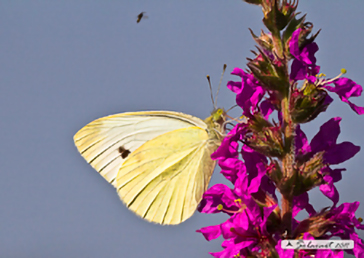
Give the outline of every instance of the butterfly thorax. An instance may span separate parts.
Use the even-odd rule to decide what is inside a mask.
[[[219,145],[223,138],[225,133],[225,112],[222,108],[218,108],[212,112],[210,116],[205,119],[205,123],[206,123],[208,128],[209,138],[215,142]]]

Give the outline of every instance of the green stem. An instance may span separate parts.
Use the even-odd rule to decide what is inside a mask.
[[[282,167],[283,177],[284,182],[287,182],[284,193],[282,193],[282,207],[281,214],[283,226],[287,233],[288,237],[290,237],[292,232],[292,222],[293,194],[294,180],[291,180],[295,177],[294,163],[295,159],[294,146],[294,134],[295,126],[290,115],[289,108],[289,94],[290,93],[286,94],[281,103],[282,112],[283,118],[283,123],[282,127],[285,137],[284,135],[285,142],[284,142],[286,153],[282,160]]]

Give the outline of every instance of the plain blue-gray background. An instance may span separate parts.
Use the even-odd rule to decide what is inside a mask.
[[[87,164],[74,147],[73,136],[79,129],[96,118],[125,111],[159,110],[181,111],[202,118],[207,117],[212,109],[206,75],[210,73],[215,91],[224,63],[228,64],[217,105],[228,108],[234,105],[235,96],[225,86],[227,81],[239,79],[229,74],[234,67],[246,68],[246,57],[255,57],[249,51],[255,47],[247,27],[258,33],[263,26],[261,9],[238,0],[160,1],[70,1],[0,1],[0,165],[0,256],[5,258],[142,257],[212,257],[207,253],[221,250],[221,239],[208,242],[195,229],[220,223],[228,219],[224,214],[210,215],[197,213],[183,224],[176,226],[160,226],[142,220],[126,209],[119,199],[114,188]],[[323,28],[317,40],[320,50],[316,55],[323,72],[332,77],[338,75],[342,66],[348,70],[347,76],[364,85],[363,20],[364,1],[309,1],[300,2],[299,11],[308,13],[307,20],[315,23],[314,31]],[[335,103],[314,122],[303,127],[311,138],[322,123],[335,116],[342,116],[340,141],[351,141],[363,147],[364,116],[358,116],[334,95]],[[348,168],[337,186],[341,193],[340,202],[363,201],[363,169],[364,151],[340,166]],[[317,209],[331,204],[318,190],[311,192],[311,199]],[[227,182],[219,173],[217,168],[210,184]],[[150,17],[136,24],[136,16],[143,10]],[[356,104],[364,106],[364,97],[353,100]],[[363,216],[364,207],[360,207],[356,216]],[[240,113],[236,109],[231,114],[236,117]]]

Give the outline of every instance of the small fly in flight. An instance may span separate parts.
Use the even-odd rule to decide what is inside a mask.
[[[138,24],[141,20],[142,19],[148,18],[149,17],[145,15],[144,16],[145,12],[141,12],[137,17],[137,22]]]

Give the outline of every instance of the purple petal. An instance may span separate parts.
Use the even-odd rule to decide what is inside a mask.
[[[274,106],[269,99],[262,101],[260,105],[260,109],[262,114],[265,119],[268,119],[270,114],[275,110],[275,107]]]
[[[229,158],[222,160],[222,159],[218,161],[218,163],[221,169],[220,173],[224,175],[228,180],[234,184],[235,184],[236,180],[237,180],[238,176],[246,174],[246,170],[245,165],[241,160],[234,158]]]
[[[314,55],[318,50],[318,47],[316,43],[310,43],[302,49],[303,50],[299,53],[300,54],[295,56],[296,59],[292,62],[291,68],[290,79],[293,80],[297,81],[298,80],[302,80],[309,77],[317,75],[319,72],[320,68],[321,67],[316,65],[316,59]],[[296,52],[296,48],[294,51]]]
[[[364,245],[363,240],[359,238],[357,234],[354,234],[349,238],[354,241],[354,247],[353,252],[355,255],[355,257],[362,258],[364,258]]]
[[[221,212],[221,211],[217,209],[218,205],[222,204],[224,208],[232,208],[236,207],[236,205],[235,201],[236,197],[233,193],[231,189],[225,185],[221,184],[216,184],[210,188],[204,193],[203,198],[200,203],[198,209],[199,212],[204,213],[216,213]],[[236,211],[239,208],[235,208]]]
[[[246,74],[243,69],[236,67],[235,67],[231,73],[232,75],[236,75],[242,77]]]
[[[333,207],[334,205],[335,207],[339,200],[339,194],[336,188],[333,183],[333,179],[331,176],[327,175],[325,175],[323,179],[328,184],[324,184],[320,185],[320,191],[327,197],[331,200],[333,201]]]
[[[344,168],[341,169],[335,169],[330,171],[330,175],[332,178],[334,183],[335,183],[341,180],[342,178],[342,173],[340,172],[345,171],[347,170]]]
[[[311,148],[309,144],[306,136],[302,130],[300,129],[300,125],[297,125],[296,130],[295,144],[296,150],[296,155],[300,155],[299,154],[303,155],[307,153],[311,152]]]
[[[247,207],[246,212],[249,217],[251,222],[255,222],[261,218],[261,211],[259,206],[256,202],[251,196],[252,195],[246,195],[244,199],[242,200],[243,202]],[[243,223],[249,223],[249,221],[248,220]],[[246,229],[248,227],[247,225]]]
[[[217,159],[236,158],[238,155],[237,149],[238,147],[238,143],[233,141],[232,137],[228,135],[228,136],[224,138],[221,144],[217,150],[211,155],[211,159],[215,160]]]
[[[289,45],[289,48],[290,52],[294,57],[299,58],[300,51],[299,48],[299,44],[298,39],[299,41],[299,35],[301,31],[301,28],[299,28],[293,32],[291,38]]]
[[[349,78],[342,77],[333,81],[335,88],[331,87],[330,86],[331,90],[329,90],[336,93],[341,97],[345,97],[343,98],[348,99],[351,97],[356,97],[361,96],[362,90],[363,90],[361,85],[357,84]]]
[[[327,149],[325,153],[324,154],[324,161],[325,163],[334,164],[338,164],[343,162],[351,158],[357,154],[360,150],[360,147],[355,145],[350,142],[342,142],[342,143],[334,145]]]
[[[350,79],[348,78],[342,77],[338,79],[337,79],[332,82],[335,86],[336,87],[333,87],[328,85],[324,85],[321,87],[325,88],[330,91],[335,93],[339,96],[342,101],[348,103],[351,108],[358,114],[364,114],[364,107],[361,107],[357,106],[348,100],[351,97],[357,97],[361,95],[362,91],[362,86],[356,83]]]
[[[352,110],[356,112],[356,113],[360,115],[364,114],[364,107],[360,107],[347,100],[342,99],[342,101],[348,103]]]
[[[257,176],[251,179],[249,187],[247,190],[248,193],[256,193],[261,185],[262,185],[262,179],[266,174],[266,168],[265,164],[261,163],[259,163],[256,165],[257,169]]]
[[[295,217],[301,210],[306,209],[306,210],[310,216],[311,215],[316,214],[316,212],[311,204],[309,204],[309,197],[307,192],[297,196],[296,195],[293,199],[293,202],[292,217]]]
[[[296,81],[305,79],[307,74],[306,67],[302,62],[296,59],[294,60],[293,61],[291,66],[290,79],[291,80]]]
[[[227,85],[228,88],[237,94],[236,97],[236,103],[244,110],[243,115],[249,116],[252,110],[254,110],[261,99],[265,93],[265,90],[260,86],[258,82],[253,75],[245,72],[239,68],[235,68],[231,74],[236,75],[241,77],[241,83],[237,82],[229,81]]]
[[[234,233],[232,229],[234,228],[240,227],[240,225],[235,225],[236,216],[243,217],[247,218],[246,217],[245,211],[241,213],[235,214],[231,217],[225,222],[221,224],[221,232],[224,239],[228,239],[233,238],[237,236],[236,233]]]
[[[339,258],[343,258],[344,256],[344,252],[341,250],[317,250],[315,256],[315,258],[334,258],[338,257]]]
[[[316,153],[331,148],[331,146],[335,145],[337,139],[340,133],[340,129],[339,124],[341,120],[341,118],[340,117],[336,117],[331,119],[324,124],[320,127],[320,131],[315,135],[311,141],[311,146],[312,152]]]
[[[217,258],[228,258],[233,257],[241,252],[241,251],[244,252],[244,249],[249,246],[255,243],[254,241],[246,241],[238,243],[234,243],[233,241],[227,241],[229,240],[225,241],[222,244],[226,246],[224,250],[219,252],[213,253],[209,253],[213,256]],[[244,257],[246,256],[242,256],[240,257]],[[227,242],[229,243],[224,243]]]
[[[267,164],[267,160],[265,156],[255,151],[248,147],[249,146],[244,145],[241,150],[241,153],[243,158],[245,162],[246,169],[249,173],[249,178],[253,178],[257,176],[258,172],[257,165],[259,163]]]
[[[197,232],[202,233],[206,240],[209,241],[210,241],[217,238],[221,235],[221,229],[220,225],[213,225],[215,226],[210,226],[202,228],[196,231]]]
[[[227,88],[234,92],[234,93],[238,93],[237,94],[241,92],[242,88],[242,84],[241,82],[229,81],[228,80],[227,87]]]
[[[289,45],[291,54],[296,58],[293,61],[291,66],[290,79],[296,81],[305,79],[305,78],[317,75],[321,67],[316,66],[316,59],[314,55],[318,50],[318,45],[315,43],[311,43],[302,48],[302,50],[299,49],[299,35],[301,31],[300,28],[293,32]]]
[[[316,64],[316,59],[314,55],[318,50],[319,49],[317,44],[315,43],[311,43],[307,45],[302,49],[302,50],[300,54],[300,60],[304,63],[311,66]]]

